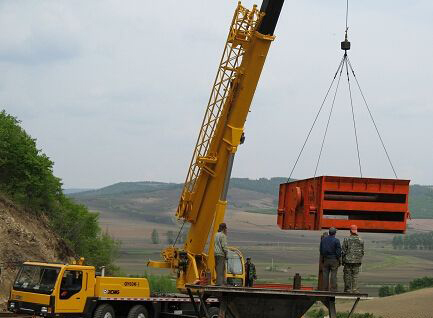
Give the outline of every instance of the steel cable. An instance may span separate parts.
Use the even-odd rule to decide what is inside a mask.
[[[346,70],[348,85],[350,100],[352,116],[354,131],[356,146],[357,151],[358,161],[360,176],[362,179],[362,171],[360,155],[358,138],[356,124],[354,109],[353,104],[352,94],[349,75],[348,69],[347,56],[346,54],[346,59],[345,63],[346,67]]]
[[[332,104],[328,118],[327,124],[326,125],[325,132],[323,137],[321,146],[320,150],[315,169],[314,173],[314,177],[316,177],[317,172],[322,153],[324,145],[328,130],[330,121],[333,111],[335,103],[335,101],[339,86],[343,69],[343,67],[341,67],[340,70],[340,72],[337,84],[333,98]],[[344,61],[345,57],[344,56],[342,61]]]
[[[375,128],[377,134],[380,140],[382,146],[387,157],[389,163],[393,171],[395,178],[398,179],[395,169],[388,152],[385,145],[373,116],[360,85],[353,68],[351,63],[349,59],[348,60],[348,64],[350,68],[358,88],[363,99],[365,105],[368,111],[370,117]]]
[[[343,58],[340,62],[336,72],[327,91],[319,109],[311,126],[308,133],[306,138],[302,146],[300,151],[294,164],[287,180],[287,182],[290,182],[290,180],[299,160],[302,154],[306,144],[308,141],[312,131],[314,127],[321,112],[326,101],[330,91],[341,68],[343,67],[344,57]]]

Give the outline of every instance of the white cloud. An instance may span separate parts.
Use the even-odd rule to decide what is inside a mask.
[[[55,162],[55,173],[62,178],[67,186],[82,187],[102,186],[116,181],[143,180],[183,181],[185,176],[233,12],[237,1],[158,1],[150,3],[138,0],[110,1],[24,1],[8,0],[0,4],[0,28],[8,32],[0,32],[0,103],[12,114],[22,119],[24,128],[39,141],[39,145]],[[432,4],[428,1],[351,1],[350,21],[351,59],[395,164],[402,177],[410,178],[419,183],[433,183],[433,173],[430,168],[432,156],[428,139],[433,133],[432,90],[433,69],[430,60],[433,50],[430,39]],[[238,152],[233,175],[246,177],[279,176],[288,174],[326,89],[342,55],[339,44],[343,37],[345,1],[306,1],[296,0],[285,3],[276,32],[277,38],[271,47],[246,126],[247,141]],[[356,175],[357,171],[350,117],[346,98],[341,94],[320,167],[321,173]],[[358,98],[355,102],[359,115],[361,154],[368,175],[391,177],[391,172]],[[313,172],[321,133],[318,129],[294,177],[310,177]],[[254,1],[245,1],[244,5],[251,6]]]

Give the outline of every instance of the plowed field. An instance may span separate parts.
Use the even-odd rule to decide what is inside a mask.
[[[433,318],[433,288],[428,288],[393,296],[381,298],[377,298],[360,302],[356,311],[358,313],[371,313],[384,318]],[[337,311],[348,311],[352,307],[348,304],[337,305]]]

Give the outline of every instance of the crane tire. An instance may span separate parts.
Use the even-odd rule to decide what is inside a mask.
[[[210,307],[208,310],[208,314],[210,318],[218,318],[220,309],[218,308],[220,307]]]
[[[93,318],[115,318],[115,313],[113,308],[110,304],[104,303],[106,304],[102,304],[97,307],[93,315]]]
[[[127,318],[147,318],[149,317],[147,309],[142,305],[134,305],[129,311]]]

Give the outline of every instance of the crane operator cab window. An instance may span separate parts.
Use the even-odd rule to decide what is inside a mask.
[[[62,278],[60,289],[60,299],[68,299],[82,290],[83,271],[70,270],[66,270]]]
[[[226,263],[227,273],[230,274],[234,275],[238,275],[243,273],[243,267],[241,259],[241,257],[237,252],[230,250],[228,252]]]
[[[30,265],[26,264],[21,267],[13,286],[14,290],[36,293],[47,294],[51,294],[54,289],[55,284],[57,280],[60,270],[59,268],[40,266]]]

